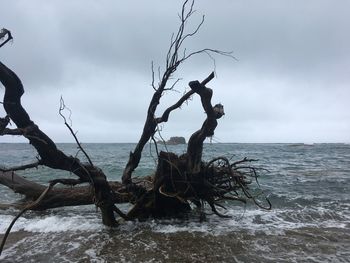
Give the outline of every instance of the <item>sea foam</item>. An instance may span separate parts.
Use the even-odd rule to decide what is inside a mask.
[[[28,219],[23,217],[18,219],[12,229],[12,231],[23,231],[41,233],[57,232],[72,231],[92,231],[97,230],[102,228],[99,218],[85,218],[79,215],[72,217],[64,217],[53,215],[50,216],[36,217]],[[0,215],[0,234],[4,233],[15,216],[5,215]]]

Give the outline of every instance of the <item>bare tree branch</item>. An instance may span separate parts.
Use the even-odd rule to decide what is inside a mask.
[[[0,134],[0,136],[7,135],[15,135],[19,136],[24,134],[23,133],[20,129],[11,129],[5,128]]]
[[[162,116],[158,118],[156,118],[157,123],[167,122],[169,117],[170,112],[180,107],[186,101],[195,93],[193,90],[190,90],[184,95],[180,98],[178,102],[173,105],[165,110]],[[201,85],[205,85],[211,81],[214,77],[214,72],[212,72],[206,79],[201,82]]]
[[[250,199],[258,206],[265,209],[271,209],[271,204],[267,198],[265,207],[261,201],[262,191],[252,191],[247,186],[257,180],[260,171],[266,171],[249,163],[256,160],[246,158],[232,163],[225,157],[217,157],[208,162],[202,161],[203,145],[205,139],[212,136],[217,126],[217,120],[224,115],[224,109],[222,104],[211,105],[213,91],[205,86],[213,79],[216,66],[213,55],[221,55],[233,58],[232,53],[209,48],[204,48],[190,53],[183,47],[186,41],[198,33],[205,20],[204,15],[193,30],[188,31],[187,25],[194,13],[194,0],[185,0],[179,15],[180,24],[176,33],[172,34],[169,48],[166,54],[165,68],[163,72],[158,66],[159,81],[156,85],[154,63],[151,64],[153,94],[147,110],[147,115],[141,136],[124,169],[121,183],[108,181],[104,173],[92,163],[91,159],[82,146],[72,128],[71,113],[61,96],[59,113],[78,146],[78,150],[75,156],[68,156],[58,149],[56,145],[31,119],[21,103],[21,98],[24,93],[23,85],[15,73],[0,62],[0,80],[6,89],[2,104],[8,116],[0,119],[0,135],[22,135],[35,147],[39,155],[37,162],[9,168],[0,168],[0,183],[19,193],[23,194],[27,197],[22,204],[13,204],[18,208],[23,209],[11,223],[0,246],[0,254],[10,230],[17,219],[27,210],[37,210],[69,205],[95,204],[101,209],[103,224],[116,227],[115,213],[125,220],[142,219],[149,217],[176,216],[191,209],[190,202],[196,205],[203,215],[203,205],[208,203],[213,213],[221,217],[228,217],[216,209],[219,208],[226,209],[219,201],[226,200],[245,202]],[[161,132],[163,122],[167,122],[172,111],[179,108],[195,94],[199,94],[206,117],[200,129],[193,133],[188,143],[187,152],[181,155],[169,152],[165,144],[166,151],[159,151],[155,135],[156,131],[164,142]],[[214,72],[201,82],[197,80],[189,83],[191,90],[182,95],[176,103],[166,109],[161,116],[157,118],[156,111],[162,96],[168,91],[174,91],[180,79],[173,76],[180,65],[188,59],[197,54],[207,54],[214,62]],[[29,181],[16,175],[13,171],[34,168],[39,165],[44,165],[50,168],[64,170],[74,174],[78,178],[52,179],[47,187]],[[154,159],[157,166],[155,173],[145,178],[132,178],[133,171],[138,167],[145,144],[153,141],[158,158]],[[114,205],[120,202],[127,202],[135,205],[126,215]],[[11,33],[5,29],[0,32],[0,39],[7,37],[0,47],[12,38]],[[89,162],[82,162],[77,157],[81,150]],[[7,129],[11,119],[17,128]],[[58,183],[69,187],[52,189]],[[64,109],[69,111],[68,119],[64,114]],[[91,185],[80,185],[87,182]]]
[[[71,111],[65,104],[62,96],[61,95],[60,102],[59,115],[64,119],[64,123],[65,125],[69,130],[71,134],[74,138],[78,146],[78,147],[83,153],[87,159],[90,165],[93,166],[93,164],[89,156],[84,149],[78,139],[76,135],[76,133],[74,133],[71,127],[72,126],[68,124],[65,117],[62,112],[65,108],[66,109],[70,112],[71,115]]]
[[[36,162],[24,165],[7,168],[4,168],[0,167],[0,171],[3,172],[16,171],[29,169],[34,168],[38,168],[38,166],[42,164],[40,160],[39,160]]]
[[[152,137],[156,131],[157,125],[162,120],[168,119],[170,113],[173,109],[177,108],[193,94],[184,95],[176,105],[175,103],[175,108],[169,108],[169,113],[163,114],[164,118],[157,119],[155,116],[156,110],[164,91],[169,89],[165,89],[167,84],[172,75],[177,69],[179,65],[194,55],[209,52],[215,53],[220,55],[231,56],[231,53],[208,48],[203,49],[186,55],[186,52],[183,52],[183,57],[179,59],[179,54],[182,54],[181,50],[185,40],[193,36],[197,33],[204,22],[204,15],[201,21],[192,33],[185,33],[186,24],[194,12],[193,10],[194,4],[194,0],[190,2],[187,0],[183,3],[180,18],[180,25],[176,34],[173,34],[171,38],[171,43],[166,56],[166,67],[159,83],[158,88],[154,88],[153,65],[152,68],[152,86],[155,90],[151,100],[147,111],[147,115],[142,134],[133,152],[130,152],[129,159],[124,169],[122,179],[124,184],[129,184],[132,182],[131,177],[133,172],[137,167],[141,158],[142,151],[145,145]],[[172,85],[170,89],[173,89],[175,85]]]
[[[4,28],[0,30],[0,40],[2,40],[7,34],[7,39],[2,43],[0,44],[0,48],[2,47],[8,42],[13,39],[12,35],[10,31]]]
[[[217,119],[221,118],[224,114],[223,106],[221,104],[217,104],[213,107],[211,103],[212,94],[212,90],[206,87],[197,81],[191,81],[189,84],[190,88],[201,97],[202,106],[206,113],[207,117],[202,126],[200,130],[196,131],[190,138],[187,149],[187,153],[189,157],[189,170],[195,173],[200,171],[202,159],[203,143],[206,138],[214,135],[214,131],[217,125]]]
[[[20,80],[16,74],[2,63],[0,61],[0,80],[5,88],[4,102],[3,106],[7,114],[12,120],[16,124],[17,128],[25,131],[23,134],[36,149],[41,158],[41,164],[54,169],[66,170],[72,172],[80,178],[84,182],[88,182],[92,184],[95,190],[96,202],[101,210],[103,223],[110,226],[116,226],[117,224],[114,215],[113,193],[106,180],[106,177],[102,171],[96,167],[90,164],[82,164],[79,159],[66,155],[56,147],[55,143],[43,132],[39,128],[31,119],[21,104],[21,97],[24,92],[23,86]]]

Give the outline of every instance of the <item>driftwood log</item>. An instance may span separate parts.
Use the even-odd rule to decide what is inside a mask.
[[[95,203],[93,198],[94,196],[91,185],[85,185],[87,186],[64,187],[52,189],[40,203],[39,205],[33,208],[33,210],[43,210],[66,206],[71,206],[90,205]],[[47,186],[36,183],[16,174],[15,172],[0,172],[0,184],[5,186],[24,197],[20,202],[7,205],[2,205],[2,208],[14,207],[21,209],[33,201],[39,198],[39,197],[46,188]],[[125,193],[115,194],[113,203],[124,203],[132,201],[132,195]],[[110,188],[116,193],[123,190],[123,185],[119,182],[109,182]]]
[[[9,204],[22,210],[11,224],[0,247],[1,252],[10,229],[18,217],[28,210],[39,210],[67,206],[94,204],[100,209],[103,224],[113,227],[118,226],[116,214],[126,220],[143,219],[150,217],[172,217],[182,215],[195,206],[204,214],[204,207],[206,203],[217,216],[225,216],[218,212],[217,207],[224,208],[220,202],[226,200],[245,202],[249,199],[261,207],[249,190],[248,185],[257,179],[259,169],[250,164],[255,160],[247,158],[234,162],[220,156],[208,161],[202,160],[203,144],[207,138],[213,136],[219,120],[224,114],[224,107],[220,104],[212,105],[213,90],[206,86],[215,76],[213,72],[201,82],[197,80],[189,82],[190,90],[164,111],[161,115],[157,115],[157,108],[165,91],[172,90],[179,80],[172,81],[173,75],[180,65],[196,54],[210,53],[232,57],[231,53],[207,48],[190,53],[183,47],[184,41],[196,34],[204,22],[204,16],[196,28],[191,32],[186,32],[186,25],[193,13],[194,1],[185,0],[181,10],[179,30],[173,35],[166,59],[164,73],[159,75],[159,84],[155,84],[154,70],[152,65],[152,85],[154,93],[150,101],[144,126],[139,140],[129,157],[124,169],[121,182],[109,182],[103,171],[93,164],[89,156],[84,150],[75,134],[62,113],[65,106],[61,98],[60,114],[75,140],[80,151],[84,152],[87,162],[83,162],[75,156],[69,156],[57,148],[56,144],[39,127],[30,117],[21,104],[21,98],[24,93],[22,82],[16,74],[0,61],[0,81],[5,88],[3,106],[7,116],[0,118],[0,136],[17,135],[25,137],[38,153],[38,159],[35,163],[14,167],[0,167],[0,183],[23,196],[22,200]],[[179,108],[193,96],[199,96],[206,116],[200,129],[194,132],[189,140],[186,153],[179,155],[169,152],[158,152],[157,142],[154,136],[159,131],[158,126],[168,121],[171,112]],[[35,183],[18,175],[16,171],[38,167],[42,166],[66,171],[69,175],[74,174],[76,178],[58,179],[53,178],[46,186]],[[141,161],[143,148],[149,142],[153,142],[157,152],[158,162],[154,175],[143,178],[134,178],[133,173]],[[1,47],[12,38],[11,32],[3,28],[0,32],[0,40],[8,37],[0,46]],[[131,203],[131,208],[126,215],[116,207],[120,203]],[[8,127],[11,121],[17,126],[13,130]],[[262,208],[270,209],[271,205],[267,199],[267,207]],[[0,209],[8,207],[10,205],[0,205]],[[53,187],[57,184],[63,184],[64,187]]]

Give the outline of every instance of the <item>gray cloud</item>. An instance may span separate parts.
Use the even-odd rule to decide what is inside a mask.
[[[225,105],[226,115],[220,122],[215,136],[216,141],[269,142],[303,141],[308,142],[328,142],[349,141],[350,128],[348,99],[350,95],[350,19],[347,13],[350,7],[349,1],[253,1],[196,1],[197,12],[188,28],[193,28],[200,19],[202,14],[206,14],[206,21],[198,35],[187,42],[188,51],[208,47],[225,50],[233,50],[238,61],[222,57],[216,57],[216,70],[218,77],[209,84],[214,90],[213,102],[221,102]],[[142,129],[148,102],[152,94],[150,65],[152,60],[158,65],[163,66],[171,35],[177,29],[178,21],[177,15],[181,6],[181,2],[156,0],[148,1],[8,1],[0,2],[1,10],[7,10],[1,14],[0,25],[11,30],[15,38],[14,43],[0,49],[0,59],[17,73],[23,81],[26,91],[23,101],[31,116],[50,136],[59,141],[72,141],[57,113],[60,95],[64,96],[67,103],[73,111],[74,128],[78,130],[82,141],[124,142],[137,140]],[[168,124],[164,125],[163,132],[165,137],[178,134],[187,136],[200,127],[204,114],[197,97],[187,106],[173,114]],[[164,96],[160,111],[180,97],[189,80],[205,78],[213,68],[213,62],[206,55],[189,60],[175,75],[184,79],[178,87],[179,93],[170,93]],[[15,141],[19,139],[0,138],[1,141]]]

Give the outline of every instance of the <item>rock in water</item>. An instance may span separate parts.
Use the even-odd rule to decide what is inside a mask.
[[[184,137],[170,137],[170,138],[166,143],[166,144],[171,145],[186,144],[186,141]]]

